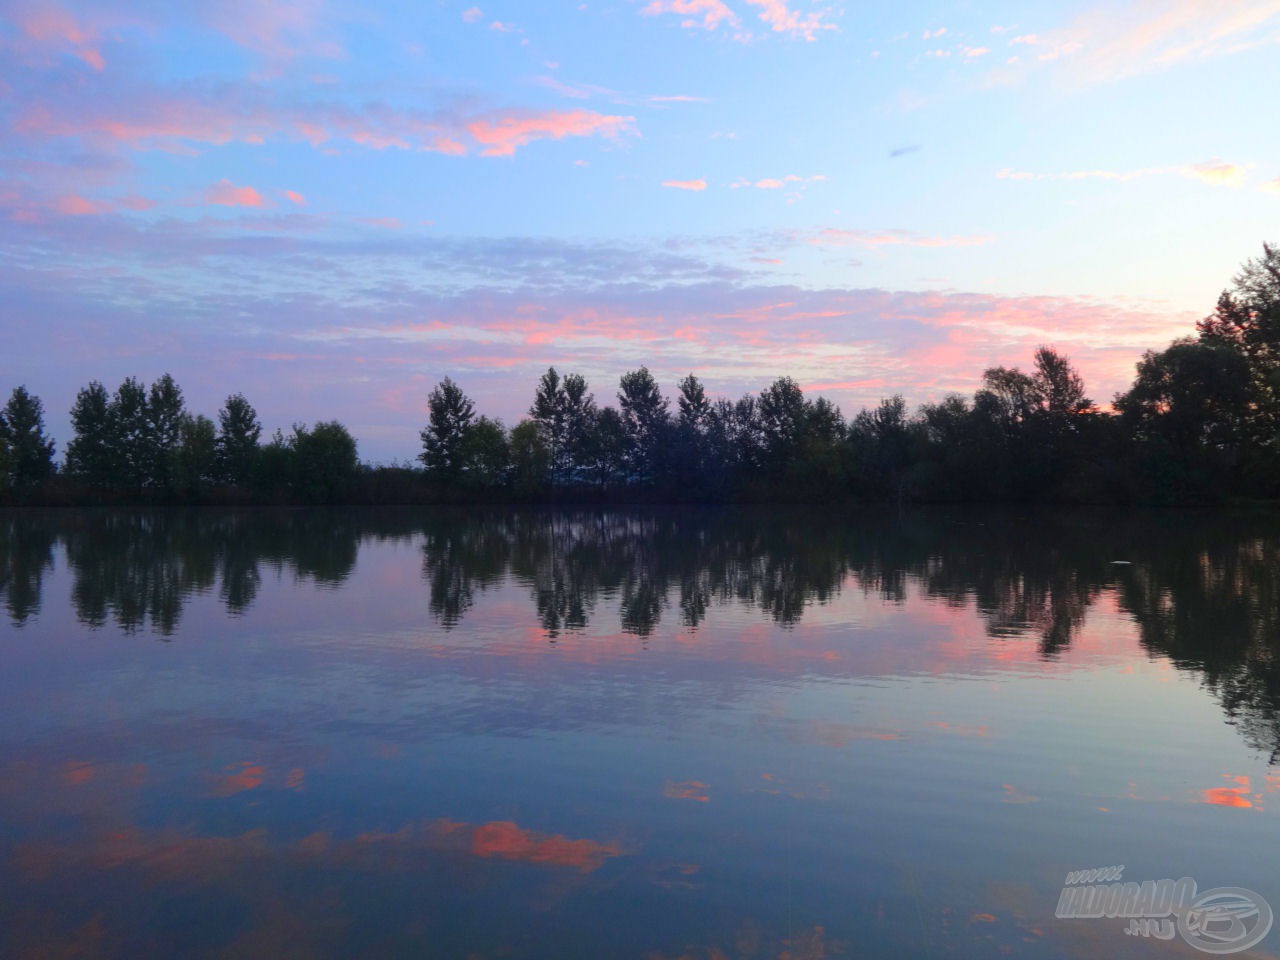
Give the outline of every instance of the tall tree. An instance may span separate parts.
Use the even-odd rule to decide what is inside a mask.
[[[54,442],[45,435],[42,402],[26,390],[25,385],[15,388],[0,415],[0,450],[4,451],[4,484],[20,498],[28,496],[53,474]]]
[[[463,450],[475,413],[473,403],[450,377],[445,377],[431,392],[428,398],[429,423],[420,433],[423,449],[420,457],[429,475],[434,479],[445,482],[457,481],[463,469]]]
[[[629,464],[633,481],[650,482],[655,479],[662,446],[669,425],[667,400],[647,367],[622,375],[618,396],[621,416],[628,439]]]
[[[218,430],[217,445],[218,471],[222,480],[237,485],[248,485],[254,478],[262,428],[255,410],[243,394],[237,393],[227,397],[223,407],[218,414]]]
[[[92,381],[88,386],[80,390],[71,411],[71,419],[74,435],[67,447],[66,466],[69,474],[82,482],[99,489],[111,486],[119,481],[118,450],[114,434],[110,395],[100,381]]]
[[[1093,404],[1085,394],[1084,382],[1066,357],[1047,346],[1040,346],[1034,356],[1035,372],[1032,378],[1035,390],[1033,394],[1041,409],[1052,416],[1065,417],[1088,412],[1093,408]]]
[[[1222,292],[1213,313],[1199,322],[1197,326],[1201,341],[1226,345],[1240,353],[1248,363],[1254,408],[1250,418],[1251,438],[1257,443],[1270,442],[1280,430],[1280,246],[1264,244],[1262,258],[1248,260],[1234,280],[1232,287]]]
[[[596,407],[593,395],[588,390],[588,383],[581,374],[568,374],[562,380],[563,400],[565,461],[563,467],[568,479],[577,479],[577,469],[585,466],[589,436],[594,424]]]
[[[150,385],[145,408],[145,470],[148,484],[158,489],[166,489],[172,486],[178,452],[181,445],[185,408],[182,392],[170,374],[166,373]]]
[[[141,490],[149,481],[152,456],[147,406],[147,391],[135,377],[127,377],[113,394],[109,407],[110,441],[116,452],[115,462],[119,472],[116,484]]]
[[[705,433],[711,413],[711,404],[706,394],[704,386],[696,376],[691,373],[678,383],[679,394],[677,402],[678,408],[679,424],[686,429],[698,433]]]
[[[550,367],[540,378],[529,414],[548,457],[551,479],[554,484],[562,480],[567,468],[567,449],[566,398],[562,379],[554,367]]]
[[[184,415],[180,425],[180,443],[174,455],[174,480],[176,485],[193,496],[199,496],[203,488],[216,476],[217,458],[216,430],[213,421],[203,415]]]

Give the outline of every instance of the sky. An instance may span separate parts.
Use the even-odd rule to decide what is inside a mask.
[[[379,463],[414,459],[431,386],[449,375],[489,414],[513,425],[527,412],[537,378],[548,367],[585,374],[599,403],[614,402],[620,374],[646,364],[669,392],[691,371],[716,395],[739,397],[787,374],[852,414],[895,393],[915,405],[974,390],[989,365],[1028,365],[1039,344],[1066,352],[1102,405],[1129,383],[1141,354],[1191,332],[1244,262],[1280,236],[1280,0],[860,4],[803,0],[412,1],[274,0],[0,0],[0,392],[22,383],[42,398],[60,452],[71,435],[67,413],[84,384],[173,374],[193,411],[213,416],[229,393],[244,392],[268,429],[337,418],[358,438],[361,458]]]

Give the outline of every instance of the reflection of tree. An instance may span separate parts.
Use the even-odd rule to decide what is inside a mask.
[[[348,511],[156,511],[76,511],[60,527],[73,577],[72,603],[80,620],[97,627],[111,621],[129,633],[148,627],[166,637],[176,631],[185,602],[193,595],[215,587],[230,613],[241,613],[253,603],[261,583],[260,565],[265,562],[325,585],[340,585],[354,567],[359,533]]]
[[[1280,756],[1280,522],[1269,517],[1215,517],[1212,522],[1190,528],[1173,525],[1156,533],[1148,549],[1149,560],[1120,581],[1123,604],[1139,624],[1141,642],[1149,651],[1168,656],[1177,667],[1197,675],[1220,701],[1228,717],[1253,747],[1271,754],[1273,762]]]
[[[62,540],[73,579],[72,604],[83,622],[172,635],[190,596],[214,590],[232,614],[251,607],[263,582],[263,565],[328,587],[342,584],[354,569],[361,541],[387,539],[421,542],[422,570],[432,614],[446,629],[460,624],[481,591],[509,581],[526,590],[538,622],[550,639],[609,615],[623,632],[648,637],[674,607],[682,627],[696,630],[713,608],[735,604],[751,608],[783,627],[798,624],[811,604],[828,602],[848,582],[891,603],[904,603],[915,593],[956,608],[976,608],[992,638],[1003,643],[1034,638],[1043,657],[1056,658],[1078,638],[1098,598],[1109,597],[1137,624],[1143,647],[1199,677],[1250,743],[1274,755],[1280,740],[1280,518],[1225,513],[1117,515],[1055,512],[1019,517],[1004,511],[833,511],[715,508],[655,508],[646,510],[446,510],[78,511],[0,515],[0,595],[15,625],[38,613],[43,573],[53,566],[53,544]]]
[[[44,571],[53,567],[52,547],[55,541],[54,526],[44,515],[8,513],[0,516],[0,593],[10,618],[15,625],[21,625],[39,612]]]

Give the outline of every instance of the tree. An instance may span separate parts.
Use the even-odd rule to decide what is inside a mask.
[[[711,404],[706,395],[705,388],[696,376],[691,373],[680,382],[678,388],[679,394],[677,402],[680,426],[695,433],[705,433],[711,413]]]
[[[539,380],[529,414],[547,455],[552,483],[559,482],[566,471],[567,446],[566,404],[565,391],[560,377],[554,367],[550,367]]]
[[[109,405],[109,441],[116,452],[115,463],[120,472],[114,483],[141,490],[150,478],[149,469],[152,461],[147,408],[147,391],[135,377],[127,377],[116,390]]]
[[[1251,395],[1247,357],[1218,338],[1203,338],[1199,341],[1187,338],[1175,342],[1162,352],[1148,351],[1137,366],[1137,377],[1129,391],[1116,397],[1115,404],[1133,435],[1142,440],[1162,439],[1174,447],[1186,451],[1199,446],[1222,448],[1243,440],[1250,412]]]
[[[217,457],[219,477],[232,485],[248,485],[254,478],[262,428],[255,410],[242,394],[238,393],[227,397],[223,407],[218,414]]]
[[[88,386],[80,390],[71,411],[71,419],[74,435],[67,447],[66,466],[68,473],[82,482],[99,489],[111,486],[119,480],[118,454],[113,433],[111,399],[103,384],[93,380]]]
[[[182,392],[172,377],[167,373],[151,384],[144,409],[145,413],[144,471],[147,485],[166,490],[172,484],[176,458],[181,443],[185,412]]]
[[[463,470],[463,449],[474,415],[474,404],[449,377],[445,377],[431,392],[428,398],[429,424],[420,433],[424,452],[419,456],[431,478],[444,482],[455,482]]]
[[[1013,427],[1025,421],[1040,404],[1040,393],[1034,378],[1016,368],[994,367],[986,370],[983,375],[983,387],[975,398],[975,403],[994,413],[1005,427]]]
[[[536,420],[528,419],[522,421],[511,431],[510,440],[513,488],[518,495],[526,497],[540,493],[545,485],[550,467],[550,452],[544,438],[542,426]]]
[[[42,402],[26,390],[25,385],[15,388],[0,415],[0,451],[3,451],[4,484],[20,498],[28,496],[42,485],[53,473],[54,442],[45,435]]]
[[[294,489],[304,501],[312,503],[336,503],[349,492],[354,483],[359,466],[356,441],[342,424],[336,421],[319,422],[309,429],[303,424],[295,425],[289,442],[294,454]]]
[[[511,452],[506,429],[500,421],[481,416],[472,423],[465,432],[461,447],[462,476],[467,484],[484,489],[496,488],[506,482],[511,466]]]
[[[618,396],[621,416],[628,440],[628,462],[633,481],[650,482],[655,479],[661,448],[668,425],[668,401],[663,397],[656,381],[646,367],[622,375]]]
[[[784,473],[789,462],[796,457],[805,433],[806,419],[806,403],[800,386],[791,377],[780,377],[760,394],[758,401],[759,418],[766,450],[767,470],[776,477]]]
[[[1041,345],[1035,353],[1035,373],[1032,378],[1034,386],[1034,397],[1042,411],[1056,417],[1065,417],[1088,412],[1093,409],[1093,404],[1085,394],[1084,382],[1067,358],[1049,347]]]
[[[174,479],[179,487],[189,493],[198,496],[204,486],[214,478],[217,470],[217,437],[213,421],[202,415],[184,415],[181,422],[179,445],[174,457]]]
[[[584,466],[590,432],[593,428],[596,409],[594,398],[588,391],[587,381],[581,374],[568,374],[562,381],[563,401],[564,445],[565,454],[561,470],[571,478],[576,479],[576,468]]]
[[[1272,441],[1280,430],[1280,246],[1263,244],[1263,257],[1249,260],[1233,280],[1233,286],[1220,295],[1214,312],[1196,325],[1202,342],[1227,346],[1242,355],[1248,364],[1250,385],[1254,393],[1254,409],[1250,417],[1251,438],[1260,444]]]

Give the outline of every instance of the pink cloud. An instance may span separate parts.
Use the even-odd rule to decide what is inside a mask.
[[[661,182],[663,187],[688,191],[700,192],[707,188],[707,181],[703,179],[696,179],[694,180],[669,180]]]
[[[344,54],[341,44],[327,35],[326,26],[331,17],[320,0],[220,0],[204,8],[210,24],[240,46],[260,54],[272,61],[283,62],[302,56],[341,58]]]
[[[307,201],[303,195],[293,190],[284,190],[284,196],[294,204],[300,206],[307,206]]]
[[[1280,30],[1275,29],[1280,18],[1280,4],[1273,0],[1237,0],[1227,5],[1200,0],[1149,0],[1117,8],[1115,4],[1097,3],[1061,29],[1017,37],[1011,42],[1040,47],[1039,62],[1061,61],[1061,67],[1078,83],[1087,85],[1113,81],[1211,57],[1222,56],[1280,43]],[[1012,80],[1017,73],[996,79]]]
[[[479,20],[483,17],[483,13],[480,8],[473,6],[462,13],[462,19],[466,22],[473,23]]]
[[[315,101],[297,106],[264,99],[258,88],[221,87],[217,91],[191,86],[172,91],[149,89],[124,91],[70,102],[34,100],[20,112],[13,127],[28,138],[72,137],[92,141],[103,147],[120,146],[141,149],[189,150],[189,144],[263,143],[274,139],[304,141],[317,148],[344,141],[375,150],[400,149],[463,155],[478,146],[483,156],[508,156],[531,141],[578,136],[602,136],[612,139],[636,132],[634,117],[609,115],[581,109],[571,111],[498,109],[477,116],[441,111],[429,114],[373,103],[356,108],[337,102]]]
[[[266,204],[261,194],[255,188],[247,186],[237,186],[224,178],[207,190],[204,197],[205,202],[212,205],[235,207],[262,207]]]
[[[101,39],[97,30],[76,19],[73,15],[56,3],[24,3],[10,9],[10,18],[29,44],[37,48],[64,49],[97,71],[102,71],[105,66],[105,60],[99,48]]]
[[[762,8],[759,18],[775,32],[781,32],[800,37],[809,42],[814,41],[819,31],[836,29],[835,24],[821,22],[822,12],[810,12],[804,15],[788,8],[788,0],[745,0],[748,4]]]
[[[90,200],[77,195],[70,195],[59,198],[55,203],[55,208],[59,213],[70,216],[94,215],[107,212],[111,209],[110,205],[101,201]]]
[[[728,6],[720,0],[653,0],[640,11],[643,16],[654,16],[666,13],[676,14],[687,18],[680,25],[686,29],[698,27],[708,30],[715,30],[722,24],[734,25],[738,23],[738,18]]]
[[[569,111],[509,111],[470,121],[466,125],[466,130],[483,148],[481,152],[485,156],[510,156],[519,148],[534,140],[599,135],[614,139],[624,134],[634,132],[634,118],[626,116],[611,116],[580,109]]]

